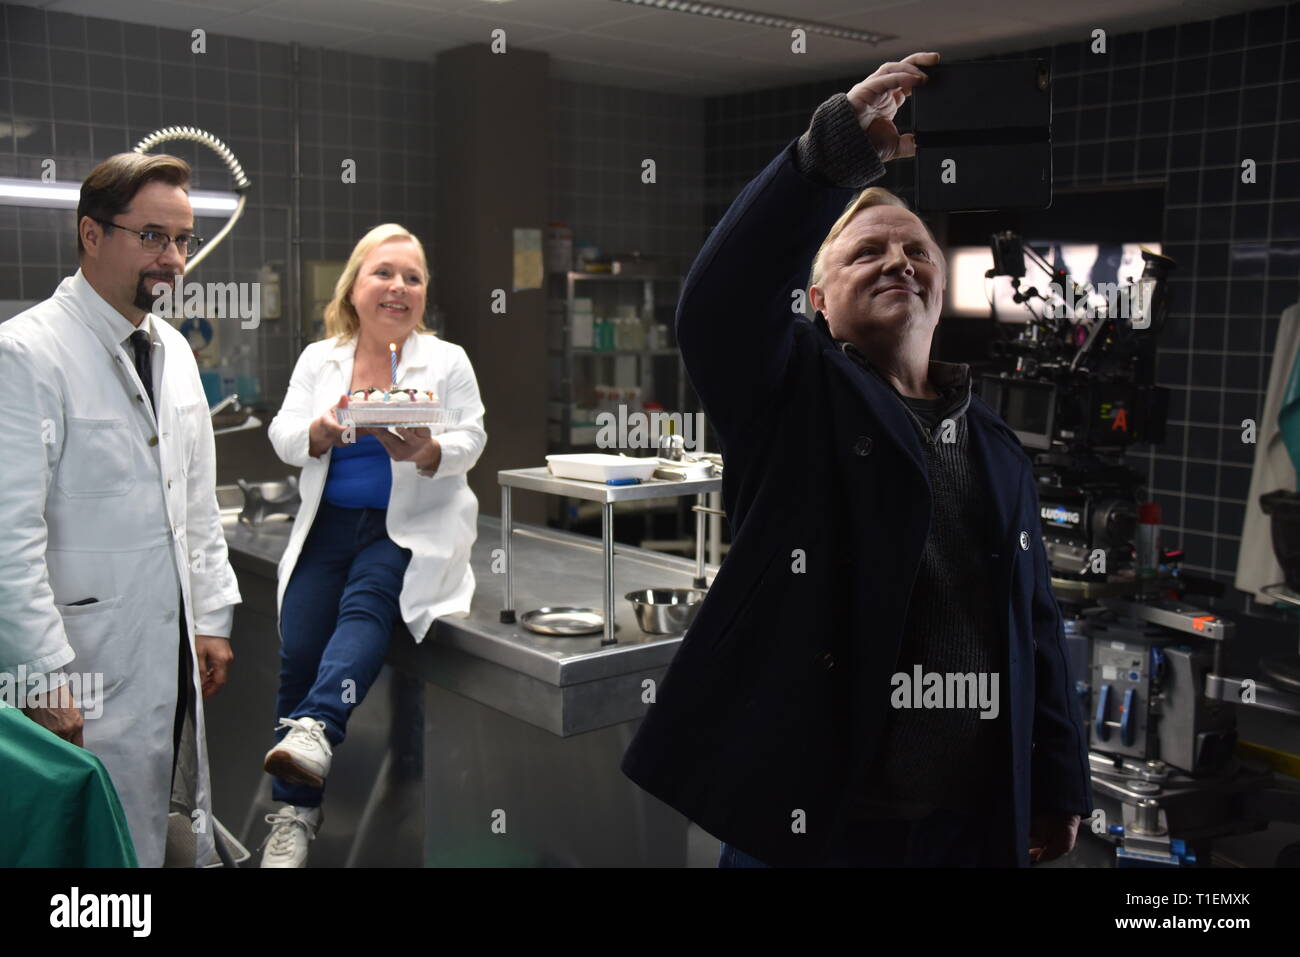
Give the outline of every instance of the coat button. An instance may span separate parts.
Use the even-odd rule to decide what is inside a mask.
[[[1030,546],[1030,537],[1028,531],[1021,531],[1019,538],[1020,547],[1024,550],[1028,550]]]
[[[158,445],[158,436],[155,435],[150,437],[148,441],[148,445],[152,447]]]
[[[854,453],[859,456],[866,456],[870,454],[873,443],[871,437],[863,435],[858,437],[853,447]]]

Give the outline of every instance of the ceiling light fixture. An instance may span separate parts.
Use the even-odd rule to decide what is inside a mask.
[[[855,30],[809,20],[795,20],[779,16],[709,3],[690,2],[690,0],[615,0],[613,1],[672,12],[692,14],[775,28],[801,28],[808,32],[840,39],[876,45],[883,41],[899,39],[894,35]]]
[[[49,182],[8,178],[0,178],[0,204],[7,205],[52,208],[76,209],[80,199],[81,184],[74,182]],[[191,206],[196,215],[210,215],[227,214],[235,209],[238,197],[234,193],[195,190],[188,192]]]

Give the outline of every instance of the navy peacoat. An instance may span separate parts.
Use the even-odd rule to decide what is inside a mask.
[[[718,838],[771,865],[817,865],[842,836],[849,799],[861,793],[884,726],[910,595],[931,521],[931,495],[924,448],[906,410],[887,385],[841,352],[822,321],[811,322],[791,310],[815,251],[855,191],[829,186],[797,169],[793,142],[746,186],[708,238],[687,277],[677,315],[678,340],[689,373],[725,456],[724,500],[733,544],[621,764],[626,776]],[[1011,429],[976,395],[967,409],[971,461],[993,494],[983,515],[991,550],[969,560],[993,562],[1000,604],[1009,731],[1006,788],[992,798],[991,845],[1001,850],[989,865],[1027,866],[1031,815],[1042,810],[1089,814],[1092,808],[1086,742],[1065,650],[1061,612],[1051,591],[1032,464]]]

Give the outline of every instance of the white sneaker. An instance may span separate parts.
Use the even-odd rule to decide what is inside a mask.
[[[315,838],[323,820],[322,809],[285,805],[277,813],[265,815],[265,820],[273,826],[261,846],[264,850],[260,866],[264,868],[300,868],[305,866],[309,842]]]
[[[325,733],[325,724],[317,719],[303,717],[299,718],[280,718],[280,726],[288,726],[290,730],[280,742],[268,752],[264,760],[264,771],[288,782],[318,788],[323,787],[324,779],[328,775],[332,756],[332,750]]]

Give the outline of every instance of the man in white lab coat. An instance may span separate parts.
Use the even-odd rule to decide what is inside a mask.
[[[83,182],[77,216],[80,271],[60,284],[53,296],[0,326],[0,445],[5,477],[0,487],[0,525],[7,537],[0,549],[0,678],[34,691],[60,683],[60,674],[103,676],[80,681],[80,701],[69,700],[76,683],[22,702],[29,717],[99,756],[119,793],[141,866],[162,866],[171,798],[190,810],[199,866],[215,861],[202,699],[223,686],[232,656],[228,640],[239,587],[230,566],[215,495],[215,450],[210,418],[194,356],[180,333],[150,313],[155,283],[173,281],[197,245],[188,193],[189,166],[173,156],[126,154],[110,157]]]

